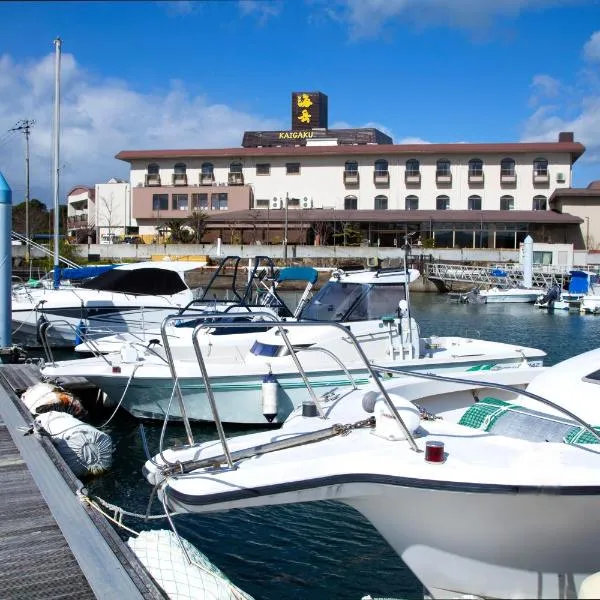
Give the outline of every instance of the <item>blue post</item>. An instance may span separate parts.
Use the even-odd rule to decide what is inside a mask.
[[[12,228],[12,191],[1,172],[0,173],[0,347],[7,347],[12,344],[11,329],[12,307],[12,290],[11,288],[12,272],[11,234]]]

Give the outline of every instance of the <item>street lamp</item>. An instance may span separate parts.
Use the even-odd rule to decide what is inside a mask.
[[[586,221],[586,250],[589,250],[589,235],[590,217],[588,216],[585,217]]]
[[[284,234],[283,242],[284,248],[284,260],[287,265],[287,258],[288,236],[288,213],[289,195],[290,194],[286,193],[285,201]]]

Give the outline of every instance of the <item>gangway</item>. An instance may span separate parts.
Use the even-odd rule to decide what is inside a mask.
[[[424,265],[424,273],[427,278],[434,282],[438,281],[448,288],[452,287],[451,283],[466,283],[478,286],[491,287],[495,286],[504,287],[523,286],[523,271],[521,266],[517,264],[506,264],[491,266],[475,266],[460,264],[444,264],[436,263]],[[532,274],[532,286],[544,290],[556,284],[562,288],[569,275],[565,272],[566,268],[546,265],[534,266]]]
[[[48,256],[52,256],[55,254],[50,249],[27,238],[25,236],[14,231],[11,231],[11,239],[16,240],[31,247],[42,252]],[[59,262],[61,262],[67,266],[73,268],[80,268],[80,266],[74,262],[64,257],[59,256]]]

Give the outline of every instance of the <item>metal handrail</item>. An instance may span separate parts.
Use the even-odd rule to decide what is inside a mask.
[[[390,367],[373,364],[373,368],[378,371],[395,373],[412,376],[425,379],[470,385],[475,384],[520,394],[546,405],[558,411],[563,413],[586,429],[590,433],[600,442],[600,433],[595,430],[591,425],[567,409],[543,397],[526,390],[503,384],[480,380],[470,380],[454,377],[450,377],[443,375],[436,375],[429,373],[418,372],[398,367]]]
[[[334,322],[329,322],[324,325],[339,329],[352,343],[370,375],[381,393],[388,408],[399,424],[411,447],[416,452],[421,452],[414,438],[388,394],[381,380],[372,366],[353,333],[345,325]],[[193,344],[203,376],[214,420],[217,425],[220,440],[229,466],[233,468],[231,457],[211,386],[199,342],[198,337],[201,326],[194,328],[193,337]],[[274,327],[277,327],[293,358],[318,409],[320,404],[314,393],[299,362],[294,349],[286,335],[285,329],[297,327],[323,327],[324,323],[319,322],[294,321],[275,323]],[[217,326],[226,329],[236,327],[237,323],[222,323]],[[261,323],[256,322],[246,324],[252,328],[260,327]]]
[[[182,321],[198,319],[198,315],[181,315],[177,314],[167,316],[161,324],[161,335],[168,365],[174,382],[174,386],[176,393],[189,444],[193,445],[194,441],[192,432],[185,406],[185,402],[179,384],[174,359],[166,329],[169,323],[175,320]],[[193,334],[193,340],[195,341],[197,332],[201,329],[214,326],[213,319],[231,318],[231,314],[215,313],[205,313],[203,316],[212,321],[209,323],[203,323],[195,327]],[[254,313],[254,315],[265,317],[274,321],[279,319],[271,313],[261,312]],[[205,378],[205,385],[208,393],[209,385]],[[232,323],[233,326],[239,327],[239,323]],[[264,327],[264,323],[255,323],[258,325]],[[217,429],[222,426],[219,421]],[[168,413],[165,418],[168,419]]]
[[[356,390],[358,386],[357,386],[355,381],[349,370],[347,368],[337,356],[331,351],[325,348],[318,346],[310,346],[312,347],[302,348],[302,352],[307,351],[322,352],[326,354],[336,362],[344,372],[348,378],[354,390]]]

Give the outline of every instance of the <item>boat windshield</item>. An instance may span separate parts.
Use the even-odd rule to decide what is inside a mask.
[[[403,284],[367,284],[333,281],[327,283],[312,299],[300,314],[300,320],[321,321],[340,321],[344,322],[353,321],[375,320],[387,316],[397,314],[399,300],[405,299],[405,289]]]

